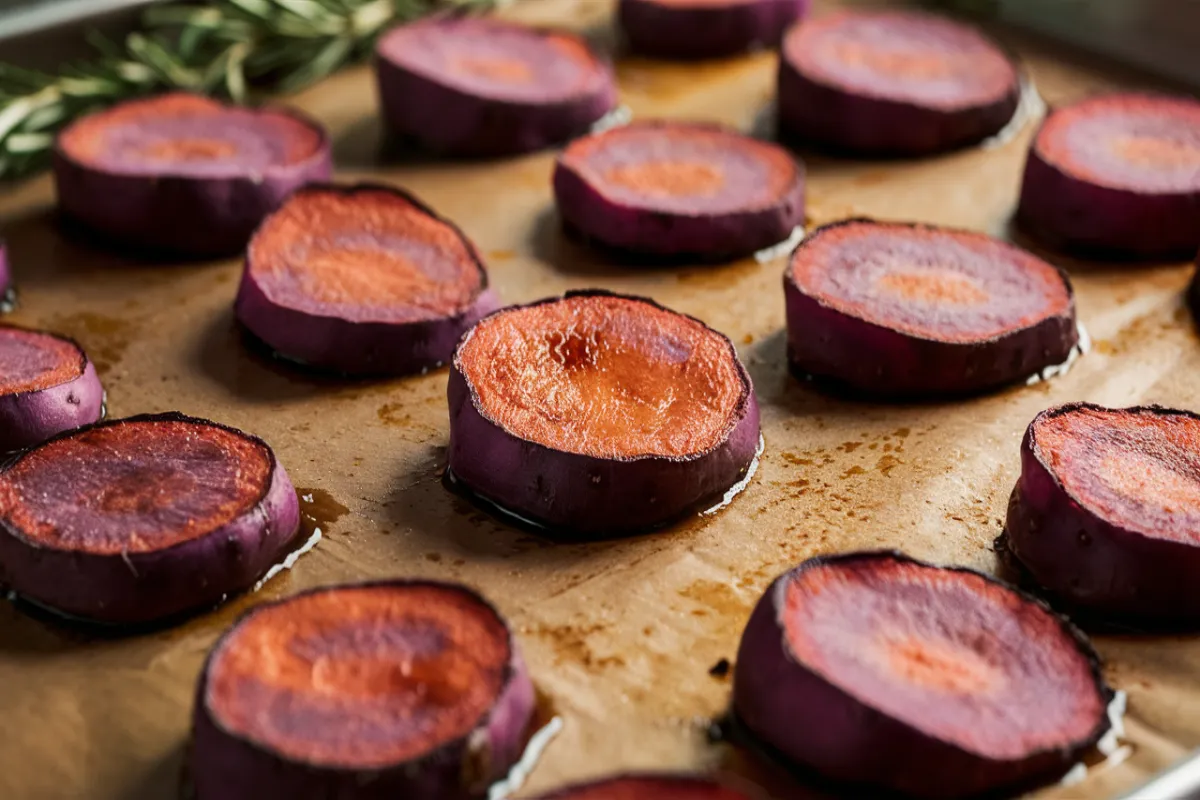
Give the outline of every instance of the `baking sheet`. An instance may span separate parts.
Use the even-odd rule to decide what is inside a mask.
[[[729,768],[775,780],[734,749],[707,740],[708,723],[726,707],[731,683],[708,672],[721,658],[732,660],[748,611],[772,577],[807,556],[862,547],[897,547],[923,559],[995,570],[992,548],[1017,471],[1019,438],[1034,413],[1049,405],[1078,398],[1113,405],[1152,402],[1195,408],[1200,391],[1200,346],[1180,298],[1190,270],[1183,265],[1110,268],[1067,261],[1094,348],[1064,377],[978,399],[946,405],[887,406],[831,400],[794,381],[784,371],[782,259],[705,267],[633,268],[617,265],[563,237],[548,189],[552,152],[498,162],[442,163],[383,149],[371,76],[364,67],[337,76],[294,100],[331,129],[341,179],[391,180],[414,191],[463,227],[485,253],[501,298],[516,303],[590,285],[643,294],[708,322],[734,339],[753,376],[762,407],[766,449],[755,481],[728,509],[657,535],[586,545],[554,544],[491,519],[441,486],[447,436],[444,371],[406,380],[354,383],[315,379],[247,352],[233,325],[231,306],[240,266],[236,260],[184,265],[141,264],[65,237],[54,222],[52,188],[45,178],[3,191],[0,224],[10,243],[22,303],[12,320],[62,331],[80,339],[97,362],[113,415],[178,409],[257,432],[275,447],[325,535],[315,550],[255,594],[172,630],[130,638],[100,638],[47,624],[0,603],[0,798],[174,798],[197,673],[211,642],[245,607],[311,586],[406,574],[458,580],[478,586],[510,617],[537,683],[566,724],[533,773],[526,791],[544,790],[570,780],[630,768]],[[809,218],[815,225],[852,214],[929,221],[1007,235],[1030,129],[1005,145],[921,161],[863,163],[809,156]],[[1200,741],[1200,643],[1190,636],[1098,636],[1109,680],[1128,694],[1127,739],[1133,754],[1118,766],[1093,768],[1083,783],[1041,793],[1054,798],[1108,797],[1175,761]],[[619,58],[622,101],[638,116],[713,118],[747,130],[763,130],[773,91],[775,56],[759,54],[716,64],[676,66]],[[1117,85],[1151,86],[1099,64],[1016,40],[1043,95],[1053,104]],[[535,0],[509,10],[521,18],[585,29],[612,48],[607,0]]]

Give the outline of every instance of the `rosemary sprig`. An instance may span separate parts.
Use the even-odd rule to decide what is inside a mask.
[[[183,89],[245,102],[253,91],[296,91],[369,54],[378,35],[391,25],[435,12],[479,10],[496,5],[502,0],[217,0],[203,4],[172,4],[150,7],[144,12],[142,30],[128,34],[121,44],[93,34],[88,39],[96,53],[95,58],[68,65],[58,75],[0,63],[0,180],[23,176],[45,166],[57,131],[72,120],[119,101],[172,89]]]

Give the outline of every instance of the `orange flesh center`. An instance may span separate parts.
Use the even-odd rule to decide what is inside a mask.
[[[693,320],[641,302],[617,297],[583,296],[496,314],[478,325],[459,351],[458,366],[475,392],[481,412],[516,436],[557,449],[604,458],[624,458],[648,455],[677,457],[707,452],[727,436],[744,395],[745,386],[728,341]]]
[[[1181,167],[1194,168],[1200,165],[1200,147],[1196,143],[1155,136],[1129,135],[1115,138],[1112,145],[1115,152],[1125,160],[1157,168]]]
[[[948,270],[922,269],[903,270],[898,268],[893,272],[885,273],[876,282],[877,287],[907,300],[932,304],[975,305],[985,302],[989,295],[980,289],[977,283],[968,277]]]
[[[65,383],[79,377],[83,370],[83,359],[78,349],[70,342],[39,332],[0,328],[0,394],[14,394],[42,390]]]
[[[991,690],[1003,681],[1003,675],[976,652],[944,642],[926,642],[911,637],[898,639],[886,636],[881,644],[891,669],[908,682],[951,693],[968,695]]]
[[[1200,421],[1184,416],[1082,408],[1040,420],[1035,432],[1037,448],[1061,483],[1071,495],[1109,521],[1162,539],[1193,542],[1200,538]]]
[[[473,597],[441,586],[403,585],[347,588],[305,595],[255,613],[224,640],[210,668],[207,690],[208,709],[227,728],[293,758],[344,766],[382,766],[416,758],[441,744],[469,733],[501,692],[511,654],[504,625]]]
[[[720,169],[712,164],[687,161],[658,161],[632,165],[621,165],[610,168],[605,175],[607,181],[646,195],[675,196],[713,196],[724,186],[724,178]]]
[[[139,154],[147,158],[180,162],[220,160],[230,158],[236,154],[237,149],[231,142],[219,140],[203,139],[176,139],[155,142],[139,148]]]
[[[24,537],[47,547],[104,554],[141,553],[163,549],[208,534],[249,510],[266,492],[272,466],[265,446],[223,429],[181,421],[143,421],[104,426],[61,439],[33,450],[0,478],[0,511]]]
[[[468,75],[511,83],[526,83],[532,81],[534,77],[531,67],[525,61],[497,57],[489,58],[464,56],[453,60],[451,64],[451,69]]]
[[[859,41],[838,41],[832,47],[834,58],[848,66],[865,68],[874,72],[891,75],[901,75],[915,79],[933,80],[951,75],[963,68],[963,58],[953,58],[949,53],[929,50],[917,52],[889,51]]]
[[[396,321],[448,316],[467,306],[482,289],[482,275],[467,244],[453,228],[421,211],[396,194],[380,191],[348,193],[314,191],[296,195],[266,221],[251,244],[251,265],[268,295],[278,302],[313,312],[349,316],[380,317]]]

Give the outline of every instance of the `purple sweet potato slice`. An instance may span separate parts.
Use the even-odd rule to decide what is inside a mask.
[[[1200,103],[1193,99],[1131,94],[1116,94],[1092,98],[1053,112],[1039,129],[1028,155],[1017,214],[1018,223],[1025,231],[1050,246],[1086,255],[1128,259],[1192,258],[1200,244]]]
[[[398,27],[381,37],[376,49],[376,68],[384,122],[393,133],[411,139],[426,149],[448,155],[497,156],[535,151],[566,141],[583,132],[616,106],[616,83],[610,66],[591,50],[583,38],[564,32],[543,31],[493,19],[473,17],[435,17]]]
[[[818,228],[794,252],[784,277],[788,332],[788,359],[794,371],[867,395],[885,398],[935,397],[980,392],[1023,379],[1067,360],[1079,340],[1072,290],[1065,273],[1019,248],[979,233],[914,224],[851,220]]]
[[[255,110],[225,105],[205,97],[176,93],[145,99],[131,100],[83,118],[60,132],[53,157],[59,209],[70,219],[119,244],[137,250],[170,252],[190,256],[228,255],[241,250],[258,223],[294,189],[310,181],[328,179],[332,169],[330,144],[321,126],[290,111],[273,109]]]
[[[25,452],[0,474],[0,583],[26,600],[67,617],[98,623],[129,624],[156,622],[217,604],[227,595],[252,587],[293,545],[299,526],[298,500],[287,475],[269,447],[256,437],[204,420],[171,413],[104,422],[61,435]]]
[[[486,786],[501,776],[519,758],[535,702],[533,687],[507,625],[495,609],[470,589],[450,584],[399,580],[319,589],[250,611],[216,643],[201,674],[194,713],[191,770],[198,800],[255,800],[268,797],[356,800],[454,800],[486,796]]]
[[[455,352],[448,389],[450,421],[449,474],[477,496],[526,521],[572,537],[593,538],[653,529],[712,505],[749,473],[760,441],[758,408],[750,378],[728,339],[697,320],[665,309],[649,300],[599,292],[579,292],[525,306],[505,308],[485,318],[465,335]]]
[[[459,229],[408,194],[390,187],[364,184],[352,186],[313,185],[299,190],[263,222],[249,245],[246,265],[235,305],[236,316],[248,330],[283,357],[312,366],[350,374],[409,374],[445,364],[463,332],[498,305],[477,250]]]
[[[104,393],[94,366],[77,343],[55,334],[5,325],[0,327],[0,451],[13,451],[39,443],[64,431],[97,422],[103,414]]]
[[[871,156],[919,156],[971,145],[1003,129],[1018,108],[1020,89],[1018,69],[999,47],[974,28],[945,18],[912,11],[847,11],[809,20],[794,27],[783,40],[778,89],[778,115],[783,134],[833,150]]]
[[[746,625],[737,659],[733,700],[735,715],[752,734],[786,758],[835,779],[887,788],[920,797],[962,797],[1060,776],[1108,729],[1107,706],[1112,696],[1100,677],[1096,655],[1081,633],[1039,601],[993,579],[968,570],[935,567],[890,551],[813,558],[781,576],[770,586]]]
[[[708,259],[741,256],[784,241],[804,219],[804,169],[785,149],[712,124],[651,121],[623,126],[576,140],[561,154],[552,177],[557,206],[567,226],[611,248],[660,256],[695,256]]]
[[[645,773],[617,776],[567,787],[543,796],[539,800],[750,800],[751,796],[710,778],[686,775]]]
[[[1200,619],[1200,593],[1195,576],[1200,573],[1200,415],[1153,406],[1115,410],[1085,403],[1072,403],[1041,412],[1029,426],[1022,444],[1021,474],[1010,501],[1006,523],[1007,548],[1036,581],[1073,607],[1106,615],[1189,621]]]
[[[633,51],[646,56],[680,60],[714,58],[733,55],[761,46],[774,46],[779,43],[788,27],[807,13],[811,0],[620,0],[618,11],[619,23]]]

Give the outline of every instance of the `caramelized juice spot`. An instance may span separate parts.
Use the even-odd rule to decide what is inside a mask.
[[[976,305],[986,301],[989,295],[967,276],[948,270],[926,269],[889,271],[876,281],[876,287],[906,300],[931,304]]]
[[[891,670],[905,681],[922,686],[958,694],[973,694],[989,690],[996,684],[1000,676],[995,668],[976,653],[968,648],[943,642],[923,641],[911,638],[887,640],[884,644]]]
[[[686,161],[651,161],[639,164],[615,166],[606,172],[606,180],[616,185],[647,195],[672,196],[713,196],[723,187],[724,179],[721,169],[711,164]]]
[[[212,161],[232,158],[237,152],[237,148],[229,141],[210,139],[190,138],[188,139],[171,139],[154,142],[139,148],[139,154],[145,158],[178,162]]]
[[[1117,155],[1126,160],[1147,166],[1160,168],[1181,167],[1194,168],[1200,165],[1200,146],[1195,142],[1188,142],[1166,137],[1139,135],[1129,135],[1115,138],[1112,146]]]
[[[500,82],[513,83],[529,83],[533,78],[533,72],[529,65],[522,60],[493,57],[481,57],[465,56],[455,59],[451,64],[451,70],[461,73]]]

